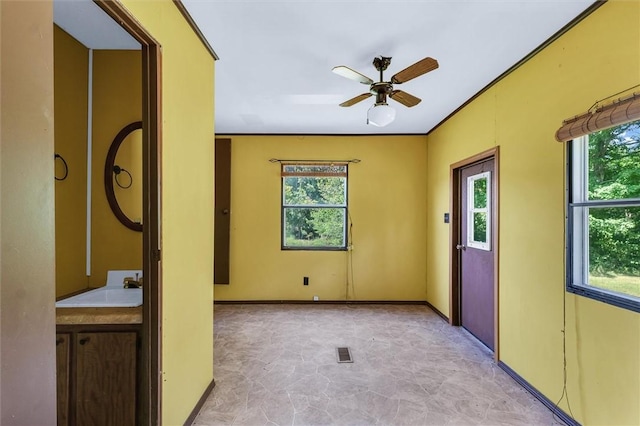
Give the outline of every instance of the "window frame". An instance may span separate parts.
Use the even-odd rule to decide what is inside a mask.
[[[633,296],[616,292],[590,285],[585,281],[584,277],[589,275],[589,228],[588,209],[613,207],[636,206],[640,207],[640,199],[634,198],[615,200],[587,200],[588,188],[588,134],[566,142],[566,176],[565,188],[566,196],[565,231],[566,239],[565,243],[566,251],[565,286],[567,292],[575,294],[636,312],[640,312],[640,300]]]
[[[491,171],[486,171],[467,177],[467,190],[467,237],[466,246],[485,251],[491,251],[492,243],[491,237],[492,231],[492,222],[491,217],[492,213],[491,204],[491,199],[492,175]],[[481,208],[475,207],[475,183],[486,178],[486,184],[485,207]],[[475,230],[475,213],[486,214],[485,242],[476,239]]]
[[[289,163],[285,162],[281,163],[281,185],[280,192],[281,226],[280,232],[281,240],[281,251],[347,251],[349,246],[348,235],[348,231],[349,215],[348,211],[349,189],[349,170],[348,163],[322,163],[311,161],[302,161]],[[343,246],[286,246],[286,217],[285,210],[290,208],[307,209],[339,209],[343,210]],[[344,179],[345,183],[344,205],[338,204],[334,204],[298,205],[294,204],[290,205],[285,204],[285,179],[292,176],[297,177],[307,177],[311,178],[330,177]],[[319,173],[297,174],[293,174],[285,172],[285,166],[343,166],[345,170],[344,176],[337,176],[331,173],[323,174]]]

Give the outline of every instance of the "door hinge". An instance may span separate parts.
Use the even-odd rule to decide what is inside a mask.
[[[151,257],[152,261],[157,262],[159,262],[161,259],[161,250],[157,249],[159,250],[152,250],[151,255]]]

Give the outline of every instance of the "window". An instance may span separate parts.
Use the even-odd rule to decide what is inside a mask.
[[[576,293],[635,311],[640,311],[640,120],[588,134],[573,140],[569,145],[568,229],[567,290]]]
[[[467,246],[487,251],[491,250],[490,232],[491,222],[491,213],[489,201],[491,198],[490,190],[491,186],[491,172],[484,172],[467,178],[467,194],[468,200],[467,207]]]
[[[347,164],[323,164],[313,163],[305,164],[299,163],[291,164],[283,163],[282,168],[282,249],[313,250],[346,250],[347,244],[346,232],[347,214]]]

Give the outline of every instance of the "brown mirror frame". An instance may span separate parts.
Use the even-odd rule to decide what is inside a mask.
[[[142,224],[132,221],[122,210],[119,205],[114,191],[113,182],[113,171],[116,157],[119,147],[129,134],[138,129],[142,129],[142,121],[137,121],[129,124],[119,131],[112,143],[109,149],[105,163],[104,176],[104,183],[107,200],[112,211],[119,221],[125,226],[133,231],[142,232],[143,228]]]

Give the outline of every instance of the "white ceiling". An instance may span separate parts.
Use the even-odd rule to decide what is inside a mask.
[[[592,0],[262,0],[181,0],[219,57],[215,72],[216,134],[425,134],[488,84],[523,58],[591,5]],[[339,103],[368,91],[367,86],[331,73],[333,66],[346,65],[378,81],[379,76],[372,64],[373,57],[382,55],[394,57],[384,79],[429,55],[439,61],[440,68],[396,87],[424,100],[410,109],[390,99],[390,103],[397,111],[396,121],[381,129],[366,124],[367,109],[375,102],[373,97],[347,108],[338,107]],[[87,47],[98,49],[139,49],[140,45],[90,0],[54,0],[54,21]]]
[[[279,133],[326,134],[425,134],[485,86],[532,51],[592,4],[594,0],[389,0],[383,1],[341,0],[183,0],[184,4],[220,59],[216,64],[215,88],[216,106],[215,127],[218,134]],[[373,57],[382,55],[394,57],[384,79],[427,56],[437,59],[440,65],[438,69],[396,87],[421,98],[422,102],[411,109],[389,100],[397,112],[396,121],[383,128],[366,125],[366,115],[375,98],[370,98],[349,108],[338,107],[339,103],[369,90],[367,86],[331,73],[333,66],[346,65],[378,81],[378,74],[372,64]]]
[[[54,23],[71,35],[86,47],[93,49],[112,49],[137,50],[141,49],[141,45],[91,0],[54,0],[53,8],[54,18]]]

